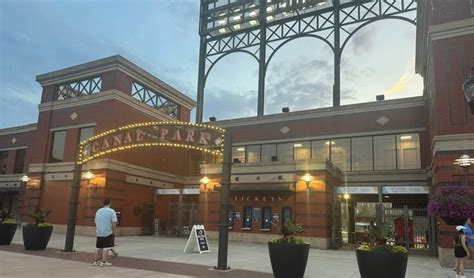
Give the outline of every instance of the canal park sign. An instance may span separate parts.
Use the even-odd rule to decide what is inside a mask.
[[[83,164],[96,158],[112,153],[138,148],[161,147],[182,148],[220,156],[224,154],[224,137],[226,137],[226,156],[223,158],[229,162],[223,164],[227,172],[225,176],[227,187],[229,187],[230,181],[230,168],[231,138],[230,133],[221,128],[197,123],[197,124],[185,122],[171,121],[165,121],[163,122],[150,122],[131,124],[103,132],[79,143],[78,148],[78,152],[75,164],[71,191],[70,204],[65,246],[64,252],[72,252],[73,248],[81,179],[82,167]]]
[[[77,160],[78,164],[83,164],[91,160],[104,155],[115,152],[128,150],[133,148],[148,147],[168,147],[183,148],[192,150],[196,150],[216,155],[222,155],[224,129],[213,126],[183,122],[167,121],[169,122],[150,122],[127,125],[116,129],[108,130],[79,143],[79,154]]]

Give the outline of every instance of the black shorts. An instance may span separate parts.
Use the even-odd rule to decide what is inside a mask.
[[[462,246],[455,246],[454,251],[456,259],[457,258],[462,258],[467,257],[467,254],[465,250]]]
[[[96,244],[96,248],[102,249],[105,248],[109,248],[113,247],[113,234],[110,235],[106,237],[97,237]]]

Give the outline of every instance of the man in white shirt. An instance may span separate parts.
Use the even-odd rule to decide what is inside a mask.
[[[117,222],[116,212],[110,208],[111,203],[110,199],[104,199],[104,206],[97,211],[95,215],[96,232],[97,238],[96,243],[96,247],[93,265],[99,265],[100,267],[113,265],[107,261],[108,250],[113,247],[113,234],[115,230]],[[99,263],[99,258],[101,260]]]

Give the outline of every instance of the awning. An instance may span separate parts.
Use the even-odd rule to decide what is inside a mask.
[[[295,191],[295,184],[293,183],[232,183],[231,186],[231,191]]]
[[[16,192],[21,191],[21,182],[19,181],[12,181],[10,182],[0,182],[0,192]]]

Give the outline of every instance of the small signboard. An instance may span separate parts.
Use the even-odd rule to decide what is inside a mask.
[[[272,216],[272,221],[275,222],[279,222],[280,220],[280,216],[278,212],[274,212]]]
[[[196,251],[196,247],[200,254],[208,252],[210,252],[205,230],[204,225],[193,225],[192,229],[184,250],[187,253]]]
[[[235,212],[235,221],[241,221],[241,213],[242,212],[239,211]]]
[[[253,213],[253,218],[254,222],[259,222],[260,220],[261,212],[261,208],[254,208]]]

